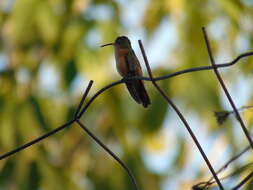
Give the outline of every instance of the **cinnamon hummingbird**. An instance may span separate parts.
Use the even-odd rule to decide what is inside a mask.
[[[116,63],[117,70],[119,73],[123,78],[139,76],[143,76],[141,66],[137,57],[135,54],[134,50],[132,49],[130,40],[125,36],[121,36],[117,37],[114,43],[110,43],[102,45],[101,47],[112,45],[114,46],[114,48]],[[137,103],[141,104],[146,108],[151,103],[143,82],[142,80],[132,80],[126,82],[126,86],[132,97]]]

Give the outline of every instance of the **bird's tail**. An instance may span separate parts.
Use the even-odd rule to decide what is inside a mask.
[[[128,90],[133,98],[137,103],[141,104],[146,108],[151,103],[148,95],[144,85],[143,81],[139,80],[134,80],[132,81],[127,81],[126,84]]]

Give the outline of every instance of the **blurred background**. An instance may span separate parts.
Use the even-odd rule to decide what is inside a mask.
[[[203,38],[201,27],[206,25],[217,63],[229,62],[241,53],[252,50],[253,40],[253,0],[196,0],[192,1],[180,0],[64,0],[0,0],[0,153],[2,154],[51,130],[72,119],[76,108],[90,79],[95,80],[89,97],[105,85],[120,79],[115,66],[113,47],[99,48],[100,45],[114,41],[117,36],[124,35],[128,36],[147,76],[137,41],[141,39],[145,47],[154,75],[159,76],[183,69],[210,64]],[[150,82],[145,82],[153,104],[147,109],[135,103],[123,85],[116,86],[99,96],[82,118],[82,122],[115,152],[132,170],[142,190],[168,190],[172,189],[187,190],[199,182],[208,179],[211,175],[197,149],[178,117],[157,92]],[[133,188],[128,177],[123,169],[82,131],[78,126],[72,126],[46,139],[39,143],[0,162],[0,189],[17,190],[110,190],[114,189],[129,190]],[[215,169],[219,169],[228,159],[248,145],[247,141],[236,119],[229,117],[222,125],[218,124],[213,111],[232,110],[212,71],[203,71],[182,75],[158,82],[179,107],[193,129]],[[253,105],[253,56],[242,60],[235,66],[220,70],[225,81],[237,106]],[[253,158],[251,153],[247,153],[230,166],[220,177],[225,176],[243,165],[251,162]],[[234,176],[222,181],[226,189],[234,186],[251,171],[252,167]],[[251,129],[253,125],[252,111],[247,110],[241,113],[247,127]],[[244,185],[244,189],[253,189],[253,182]]]

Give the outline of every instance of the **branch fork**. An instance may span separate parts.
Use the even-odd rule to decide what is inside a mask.
[[[126,172],[130,178],[132,183],[135,190],[139,190],[136,180],[134,176],[131,171],[123,161],[118,157],[95,135],[81,122],[81,118],[88,108],[100,94],[114,86],[125,83],[127,81],[136,80],[140,80],[151,81],[154,86],[162,96],[174,110],[177,114],[187,130],[194,142],[213,176],[207,183],[210,184],[213,177],[221,190],[224,189],[221,183],[219,178],[217,176],[224,168],[219,170],[215,172],[208,158],[204,152],[201,146],[191,128],[186,120],[183,115],[174,103],[159,86],[155,81],[163,80],[183,74],[200,71],[207,70],[214,70],[215,73],[230,103],[233,108],[234,113],[240,124],[249,142],[250,146],[243,150],[238,156],[233,158],[228,162],[226,163],[225,167],[251,148],[253,148],[253,143],[248,131],[247,130],[231,97],[217,69],[231,66],[237,63],[241,59],[253,55],[253,52],[248,52],[240,55],[232,61],[227,63],[219,64],[215,64],[212,54],[207,35],[205,28],[202,28],[211,63],[213,65],[209,66],[195,67],[179,71],[159,77],[154,78],[151,71],[144,48],[140,40],[138,41],[144,60],[149,76],[150,77],[135,77],[125,78],[114,82],[104,87],[95,93],[85,105],[84,104],[86,98],[92,86],[93,82],[92,79],[89,83],[77,108],[73,119],[68,122],[41,136],[4,154],[0,155],[0,160],[4,159],[20,151],[25,149],[34,144],[68,127],[74,123],[77,123],[79,127],[83,130],[99,145],[111,156],[115,159]],[[253,175],[253,173],[251,173],[235,187],[232,189],[234,190],[240,187],[248,181]],[[206,183],[204,182],[199,184]]]

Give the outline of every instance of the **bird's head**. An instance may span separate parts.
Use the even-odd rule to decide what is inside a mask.
[[[131,47],[131,43],[129,39],[125,36],[120,36],[118,37],[117,37],[114,43],[110,43],[102,45],[101,47],[103,47],[111,45],[115,46],[119,48],[129,48]]]

